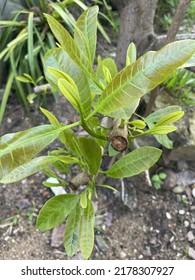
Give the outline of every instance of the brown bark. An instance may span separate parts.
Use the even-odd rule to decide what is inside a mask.
[[[121,1],[115,0],[111,0],[113,4],[119,11],[121,23],[120,24],[120,30],[117,49],[116,63],[117,63],[119,70],[125,66],[126,54],[127,49],[130,43],[134,42],[138,49],[138,54],[141,55],[156,38],[153,28],[153,22],[156,8],[158,0],[119,0]]]
[[[165,45],[174,41],[178,32],[179,28],[187,10],[188,6],[191,1],[192,0],[180,0],[180,1],[177,8],[176,12],[173,18],[172,24],[170,26],[168,30],[167,36],[165,40]]]

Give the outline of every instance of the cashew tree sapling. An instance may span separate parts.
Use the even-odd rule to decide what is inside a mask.
[[[98,7],[94,6],[83,12],[78,19],[73,38],[62,25],[49,15],[44,14],[51,29],[58,42],[56,47],[49,50],[45,55],[44,61],[45,75],[53,89],[59,91],[70,103],[78,113],[80,117],[79,121],[66,125],[56,118],[53,113],[43,108],[39,108],[51,124],[41,125],[21,132],[6,134],[0,138],[0,181],[3,185],[19,181],[37,172],[42,171],[50,178],[55,178],[55,183],[48,181],[42,182],[46,187],[62,186],[67,188],[67,193],[55,196],[49,199],[41,209],[37,219],[37,228],[41,230],[48,230],[53,228],[66,220],[66,225],[64,235],[64,246],[68,255],[73,256],[80,249],[84,258],[88,259],[93,251],[94,241],[94,210],[92,200],[97,194],[98,185],[95,180],[99,172],[114,178],[123,178],[136,175],[147,170],[157,162],[161,155],[162,151],[154,147],[146,146],[132,150],[132,143],[135,138],[148,134],[152,134],[160,144],[172,149],[172,143],[167,134],[177,129],[173,124],[183,116],[183,112],[179,106],[171,106],[157,111],[144,118],[135,113],[141,97],[163,82],[175,69],[193,64],[193,57],[195,50],[195,41],[191,40],[178,41],[170,44],[158,51],[150,51],[136,60],[136,48],[132,42],[127,50],[126,65],[119,73],[114,61],[110,58],[102,59],[98,56],[96,72],[93,67],[95,56],[97,33],[97,23]],[[102,170],[101,165],[103,154],[113,155],[118,153],[118,160],[107,170]],[[40,152],[57,138],[63,143],[58,150],[49,151],[47,155],[35,157]],[[59,173],[69,173],[72,165],[78,165],[79,173],[68,182]],[[77,136],[73,128],[81,125],[89,136]],[[105,118],[111,122],[110,126],[105,125]],[[100,187],[107,187],[113,189],[110,185],[100,185]],[[82,184],[86,188],[79,188]]]

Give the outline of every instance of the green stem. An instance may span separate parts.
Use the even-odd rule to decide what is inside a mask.
[[[67,125],[66,125],[62,127],[62,131],[64,131],[68,129],[72,128],[76,126],[78,126],[82,124],[81,121],[77,121],[77,122]]]
[[[92,136],[94,136],[96,138],[103,140],[107,140],[109,139],[105,136],[101,135],[97,133],[88,126],[86,122],[82,122],[81,126],[82,124],[82,126],[85,130],[87,132]]]

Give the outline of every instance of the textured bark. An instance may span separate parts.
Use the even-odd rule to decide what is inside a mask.
[[[151,44],[156,38],[153,28],[153,24],[155,12],[158,0],[111,0],[114,6],[118,9],[120,16],[121,23],[120,24],[120,33],[118,41],[116,62],[120,70],[123,66],[124,68],[126,57],[126,52],[128,47],[131,42],[135,43],[138,49],[138,54],[140,55],[144,53],[148,48]]]
[[[192,0],[180,0],[180,1],[177,8],[176,12],[173,19],[172,23],[169,28],[166,39],[165,40],[165,44],[167,44],[174,41],[176,37],[178,31],[182,21],[183,21],[183,19],[187,10],[188,6],[191,1]]]

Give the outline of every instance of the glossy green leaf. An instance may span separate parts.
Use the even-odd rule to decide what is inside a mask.
[[[103,67],[106,67],[109,71],[111,75],[112,78],[116,75],[118,71],[116,65],[116,64],[113,59],[109,58],[105,58],[107,59],[102,60],[98,63],[98,67],[96,72],[96,76],[97,80],[102,81],[104,80],[104,76]]]
[[[45,16],[52,31],[52,32],[58,41],[67,53],[71,58],[84,72],[90,76],[92,75],[93,71],[89,61],[82,51],[81,53],[79,47],[71,36],[65,28],[55,19],[51,16],[47,14],[45,14]]]
[[[137,100],[133,102],[129,105],[127,107],[121,108],[109,114],[109,116],[113,118],[117,118],[122,119],[127,121],[132,115],[136,110],[139,104],[140,100],[139,98],[138,100]]]
[[[29,161],[58,137],[63,128],[61,126],[60,128],[52,125],[40,125],[42,126],[35,127],[21,132],[15,133],[6,134],[0,138],[0,178],[4,177],[17,167]]]
[[[56,156],[57,160],[58,160],[65,164],[74,164],[79,162],[78,158],[69,156],[58,155],[60,156]]]
[[[71,83],[64,79],[60,79],[58,82],[58,86],[60,91],[68,100],[71,104],[77,111],[81,113],[81,103],[80,98],[78,92],[78,90],[73,87]]]
[[[158,125],[162,126],[161,125],[165,126],[163,125],[168,125],[173,123],[174,122],[178,121],[184,114],[184,112],[182,111],[178,111],[180,112],[173,112],[161,118],[156,124],[156,126]]]
[[[192,57],[187,61],[178,68],[180,68],[195,67],[195,52]]]
[[[66,223],[64,235],[64,245],[67,255],[71,257],[75,254],[77,250],[79,245],[78,238],[79,221],[80,215],[80,209],[79,204],[77,204],[70,213],[66,221]]]
[[[84,190],[80,195],[80,204],[83,209],[87,207],[87,190]]]
[[[142,172],[147,170],[157,162],[161,155],[162,151],[158,149],[153,147],[146,146],[137,149],[133,151],[119,159],[116,163],[114,163],[110,169],[104,172],[106,175],[115,178],[121,178],[130,177],[138,174]]]
[[[99,169],[101,161],[102,156],[101,155],[101,147],[97,144],[95,140],[90,138],[85,137],[81,137],[79,138],[78,139],[79,147],[80,147],[83,157],[87,164],[91,175],[96,175]]]
[[[105,66],[103,66],[103,71],[105,80],[108,85],[112,80],[112,77],[110,72],[108,68]]]
[[[127,50],[126,61],[126,66],[133,64],[136,60],[137,56],[137,53],[135,44],[132,42],[129,46]]]
[[[40,108],[40,109],[42,112],[47,118],[51,124],[56,126],[60,126],[60,124],[56,117],[49,111],[41,107]]]
[[[25,77],[21,76],[17,76],[17,78],[16,79],[21,82],[26,83],[30,83],[31,81],[31,80]]]
[[[38,229],[43,230],[48,230],[53,228],[63,222],[70,213],[77,203],[79,199],[79,196],[75,194],[63,194],[61,195],[55,196],[49,199],[44,205],[40,211],[38,216],[36,225]]]
[[[167,134],[172,132],[176,130],[177,128],[178,127],[171,125],[173,126],[169,125],[161,125],[163,126],[158,125],[160,126],[155,126],[149,130],[144,133],[143,132],[143,136],[145,134]]]
[[[24,164],[19,166],[14,169],[9,173],[5,176],[1,178],[0,183],[2,183],[6,184],[16,182],[21,180],[25,178],[42,170],[52,164],[58,160],[57,157],[49,156],[44,156],[36,158],[35,158],[28,162]]]
[[[159,143],[168,149],[172,149],[173,147],[173,142],[169,139],[167,135],[154,135],[156,134],[153,135]],[[154,127],[156,125],[152,122],[149,121],[151,120],[147,120],[147,122],[145,118],[145,122],[146,121],[148,126],[150,129]],[[158,117],[158,116],[157,114],[155,118],[154,116],[154,121],[156,117],[157,119]]]
[[[126,67],[117,74],[109,85],[105,89],[95,105],[95,112],[99,112],[106,115],[110,116],[110,114],[119,109],[126,107],[132,103],[136,101],[145,94],[150,91],[166,79],[175,69],[181,65],[186,61],[193,55],[195,46],[195,40],[184,40],[182,41],[177,41],[165,46],[161,50],[154,52],[149,52],[142,56],[134,63]]]
[[[65,131],[64,130],[63,135],[65,139],[65,142],[64,143],[69,152],[73,153],[79,157],[79,159],[82,155],[82,151],[80,149],[77,136],[76,135],[72,129],[69,129]]]
[[[87,56],[89,60],[91,65],[93,65],[95,54],[96,49],[97,31],[97,24],[98,6],[94,6],[84,11],[78,19],[76,25],[75,29],[74,38],[76,43],[79,47],[82,52]]]
[[[148,120],[151,124],[151,122],[153,123],[157,122],[162,118],[167,115],[171,113],[180,111],[183,109],[179,106],[173,105],[174,106],[169,106],[165,108],[160,109],[152,113],[144,119],[147,124]]]
[[[88,259],[90,256],[93,250],[94,244],[94,210],[93,205],[91,200],[88,200],[87,206],[84,210],[83,208],[83,212],[80,218],[79,235],[79,245],[82,255],[85,258],[83,259]]]
[[[173,143],[169,138],[167,135],[154,135],[154,136],[159,143],[168,149],[172,149],[173,147]]]
[[[146,127],[146,123],[144,121],[140,120],[136,120],[129,122],[129,124],[134,126],[139,129],[144,129]]]
[[[48,81],[57,91],[58,89],[57,85],[58,83],[58,78],[60,74],[61,76],[59,77],[64,78],[62,73],[65,73],[69,75],[74,81],[78,89],[79,94],[82,106],[84,110],[83,114],[86,115],[90,112],[92,99],[91,95],[90,90],[88,79],[90,80],[84,73],[75,63],[62,48],[55,48],[53,49],[48,51],[44,59],[45,69],[45,73]],[[56,71],[59,70],[58,72]],[[50,71],[51,73],[48,72]]]

